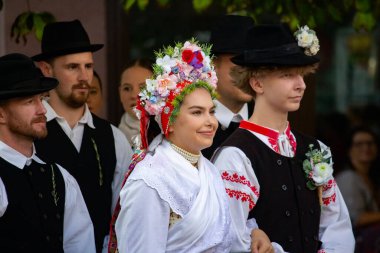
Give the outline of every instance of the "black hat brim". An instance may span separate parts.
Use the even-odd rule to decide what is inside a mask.
[[[19,97],[23,97],[30,96],[46,92],[55,88],[58,84],[58,80],[54,78],[45,77],[41,77],[34,79],[25,81],[21,83],[17,83],[23,88],[4,91],[0,91],[0,100],[9,99]]]
[[[297,53],[299,54],[286,55],[278,57],[264,58],[263,59],[257,58],[256,59],[247,61],[243,53],[234,57],[230,60],[234,63],[241,66],[252,67],[262,67],[266,66],[271,67],[279,66],[288,67],[300,67],[305,66],[312,65],[320,61],[319,57],[315,56],[308,56],[302,53]]]
[[[94,52],[100,50],[105,45],[101,44],[91,44],[93,45],[86,46],[74,47],[61,49],[59,50],[49,52],[45,52],[32,57],[31,56],[32,60],[39,62],[38,61],[48,60],[56,57],[71,54],[83,52]]]

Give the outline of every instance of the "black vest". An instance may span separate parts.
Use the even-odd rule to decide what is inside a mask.
[[[110,123],[92,114],[95,129],[90,128],[86,123],[84,130],[80,152],[78,153],[74,145],[59,125],[56,120],[52,120],[47,123],[48,135],[45,139],[36,141],[35,144],[38,155],[47,161],[53,160],[64,167],[78,182],[92,221],[94,226],[95,238],[97,252],[101,252],[103,245],[104,237],[109,233],[109,225],[111,217],[112,191],[111,186],[116,165],[116,158],[114,138]]]
[[[309,190],[306,185],[307,181],[302,166],[303,160],[306,159],[305,153],[309,151],[309,144],[314,144],[314,147],[320,148],[318,142],[314,139],[293,131],[297,141],[297,148],[295,158],[286,157],[276,153],[249,131],[244,129],[238,129],[224,142],[223,146],[233,146],[242,150],[250,160],[253,168],[260,184],[260,196],[256,205],[250,213],[249,218],[255,217],[259,227],[269,236],[271,241],[279,243],[283,247],[285,251],[293,253],[316,253],[320,247],[320,242],[318,238],[321,208],[319,202],[318,194],[316,190]]]
[[[0,219],[0,252],[4,252],[27,253],[31,252],[52,253],[63,253],[63,227],[65,196],[65,186],[63,177],[57,166],[48,164],[42,165],[35,162],[21,170],[0,157],[0,176],[4,184],[6,190],[8,201],[8,205],[4,214]]]

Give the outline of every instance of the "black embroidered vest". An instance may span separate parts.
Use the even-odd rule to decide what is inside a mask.
[[[104,237],[108,234],[111,217],[112,191],[111,186],[116,165],[116,158],[114,138],[110,123],[92,114],[95,130],[85,125],[80,152],[78,153],[74,145],[59,125],[56,120],[52,120],[47,123],[48,133],[47,138],[35,142],[37,153],[41,158],[48,161],[52,160],[63,166],[77,181],[79,185],[94,226],[95,238],[97,253],[102,251]]]
[[[314,139],[293,131],[297,141],[297,148],[295,158],[286,157],[276,153],[249,131],[244,129],[238,129],[227,139],[223,146],[233,146],[242,150],[250,160],[260,185],[260,197],[254,208],[249,214],[249,218],[255,217],[258,225],[269,237],[271,241],[279,243],[283,247],[285,251],[293,253],[316,253],[320,247],[320,242],[318,236],[321,208],[319,202],[318,194],[316,190],[312,191],[307,188],[305,174],[302,165],[305,155],[309,148],[309,144],[314,144],[314,147],[319,148],[318,142]]]
[[[0,252],[4,252],[27,253],[31,252],[52,253],[63,253],[63,227],[65,196],[65,186],[63,177],[57,166],[48,164],[42,165],[34,162],[22,170],[0,158],[0,175],[5,187],[8,200],[8,205],[4,214],[0,219]]]

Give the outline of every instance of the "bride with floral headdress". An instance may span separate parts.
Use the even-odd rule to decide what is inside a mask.
[[[217,169],[201,154],[201,150],[211,145],[217,126],[217,121],[214,115],[215,106],[213,102],[217,80],[210,56],[210,47],[191,40],[183,44],[178,43],[173,47],[168,47],[157,53],[157,60],[153,67],[154,77],[146,81],[146,86],[140,93],[136,109],[141,125],[141,136],[133,161],[120,194],[119,204],[115,211],[111,225],[111,237],[108,252],[230,252],[236,236],[229,208],[228,198],[220,175]],[[148,145],[149,116],[153,116],[160,127],[161,133]],[[264,235],[259,244],[263,252],[272,252],[271,245]]]

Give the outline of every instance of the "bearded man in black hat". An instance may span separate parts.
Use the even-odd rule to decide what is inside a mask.
[[[113,125],[91,113],[86,103],[89,93],[90,84],[93,78],[93,53],[104,46],[100,44],[91,44],[88,36],[80,21],[76,20],[67,22],[57,22],[46,25],[42,39],[42,53],[31,58],[39,63],[38,64],[45,77],[55,77],[59,82],[58,86],[49,92],[50,100],[44,101],[47,111],[47,126],[49,133],[47,138],[36,142],[37,153],[45,159],[53,159],[65,167],[69,168],[69,172],[77,179],[94,225],[95,238],[97,252],[101,252],[103,247],[107,248],[107,238],[112,211],[117,200],[124,174],[128,167],[132,153],[131,148],[123,133]],[[55,151],[58,144],[60,152]]]
[[[62,167],[54,163],[46,163],[37,156],[33,143],[35,139],[45,138],[47,134],[45,109],[41,101],[44,93],[56,87],[58,83],[56,79],[44,77],[31,59],[21,54],[8,54],[0,58],[0,252],[15,252],[19,253],[40,252],[66,252],[77,253],[82,252],[91,253],[95,251],[95,246],[93,226],[81,192],[75,179]]]
[[[332,159],[330,149],[320,141],[291,129],[288,120],[288,113],[298,110],[306,88],[304,76],[314,72],[318,65],[319,59],[316,55],[319,49],[319,42],[315,32],[306,26],[300,28],[293,34],[286,25],[278,24],[276,25],[257,25],[249,30],[247,40],[248,49],[231,60],[237,65],[231,73],[236,85],[243,91],[252,95],[255,100],[254,111],[249,120],[241,122],[239,127],[222,145],[214,156],[214,163],[220,171],[230,198],[230,204],[240,206],[241,210],[233,215],[240,217],[241,223],[236,225],[236,229],[242,234],[247,220],[254,218],[259,228],[266,232],[271,241],[276,243],[275,252],[309,253],[336,252],[354,252],[354,238],[347,208],[333,177]]]
[[[241,120],[247,120],[252,112],[252,96],[238,89],[233,83],[230,73],[231,69],[236,66],[231,60],[231,58],[242,52],[246,46],[246,36],[248,31],[254,24],[253,19],[247,16],[231,15],[226,15],[221,17],[211,31],[210,43],[212,46],[212,53],[216,56],[214,60],[215,68],[218,79],[218,85],[217,87],[218,97],[215,101],[216,106],[215,115],[219,123],[217,131],[214,138],[212,146],[201,151],[206,158],[210,159],[216,148],[218,148],[223,142],[229,136],[236,130]]]

